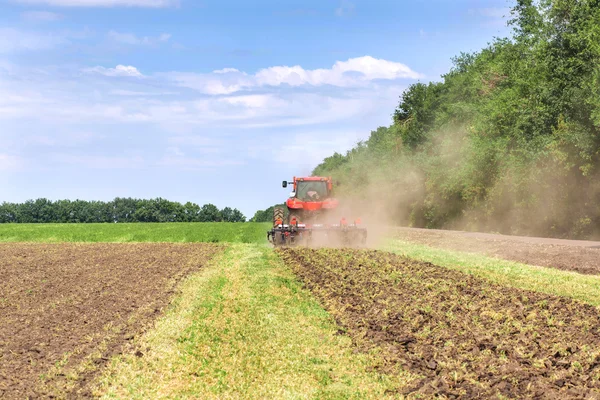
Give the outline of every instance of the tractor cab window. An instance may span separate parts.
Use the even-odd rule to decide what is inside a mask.
[[[323,200],[328,197],[327,182],[321,181],[303,181],[297,183],[297,191],[296,196],[299,200],[306,201],[319,201]]]

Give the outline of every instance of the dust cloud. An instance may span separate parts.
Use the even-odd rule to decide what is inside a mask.
[[[417,165],[412,158],[400,154],[396,163],[382,165],[380,169],[362,170],[360,181],[349,179],[334,195],[341,202],[336,214],[350,221],[359,218],[368,230],[368,246],[376,246],[396,227],[414,227],[497,233],[512,235],[583,239],[600,239],[600,173],[585,173],[565,160],[566,155],[551,153],[525,163],[508,154],[481,160],[482,155],[474,149],[472,137],[465,128],[442,133],[432,141],[429,165]]]

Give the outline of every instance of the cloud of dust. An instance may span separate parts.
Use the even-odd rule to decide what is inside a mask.
[[[425,164],[422,158],[419,163],[409,155],[398,155],[398,161],[381,165],[380,169],[360,170],[360,178],[348,178],[335,196],[341,203],[335,215],[351,221],[359,217],[368,231],[368,246],[377,246],[399,226],[406,227],[432,228],[499,233],[515,235],[588,239],[600,238],[600,178],[600,173],[584,175],[580,169],[566,162],[564,157],[548,152],[534,161],[526,162],[510,154],[501,154],[493,146],[487,149],[477,142],[478,138],[462,127],[444,132],[431,139]]]

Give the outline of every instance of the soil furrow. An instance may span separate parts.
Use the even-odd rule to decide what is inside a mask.
[[[427,245],[431,247],[473,253],[478,253],[507,260],[528,264],[578,272],[583,274],[596,275],[600,274],[600,246],[594,245],[599,242],[574,241],[555,239],[524,237],[519,237],[472,232],[466,232],[420,229],[399,228],[392,232],[393,237],[409,242]]]
[[[87,383],[112,354],[117,353],[152,321],[168,303],[178,281],[191,272],[200,268],[223,246],[202,244],[0,244],[0,367],[0,398],[73,397],[88,397]]]
[[[295,248],[277,250],[307,287],[311,289],[362,350],[380,352],[381,364],[377,368],[393,375],[402,368],[423,376],[405,390],[403,394],[468,398],[485,398],[502,396],[512,398],[600,398],[600,314],[596,308],[570,299],[496,285],[476,277],[423,262],[418,262],[385,252],[336,249],[306,249]]]

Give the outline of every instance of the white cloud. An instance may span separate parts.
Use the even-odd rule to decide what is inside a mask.
[[[20,157],[15,156],[7,154],[4,154],[0,153],[0,171],[6,171],[15,170],[20,168],[22,164],[22,161]]]
[[[223,68],[225,69],[215,70],[214,69],[213,73],[218,74],[222,74],[234,72],[240,72],[240,71],[234,68]]]
[[[96,133],[81,131],[76,132],[60,133],[53,132],[52,134],[35,134],[22,139],[22,144],[29,146],[60,147],[72,147],[87,144],[93,141],[96,141],[104,138],[104,136]]]
[[[27,165],[75,165],[91,169],[121,168],[125,169],[161,166],[177,169],[192,170],[238,165],[253,157],[270,163],[281,161],[291,153],[300,155],[292,163],[308,168],[333,151],[342,151],[355,144],[357,132],[366,135],[373,126],[389,123],[389,115],[405,85],[390,80],[381,85],[376,81],[365,80],[365,85],[348,89],[309,85],[298,90],[292,87],[260,86],[253,76],[245,75],[252,85],[235,94],[209,95],[188,90],[173,90],[179,83],[160,75],[150,75],[138,80],[141,74],[136,67],[120,65],[114,68],[95,67],[82,75],[74,76],[72,69],[46,70],[11,67],[11,73],[0,78],[0,123],[7,133],[3,152],[26,155]],[[350,60],[336,64],[335,71],[362,69],[366,77],[397,77],[396,67],[370,69],[368,65]],[[118,135],[132,135],[127,148],[133,150],[140,147],[151,149],[142,156],[114,155],[115,145],[120,148]],[[243,79],[244,73],[237,71],[230,71],[223,74],[209,74],[214,81],[231,74]],[[2,168],[15,168],[15,160],[4,158]],[[132,77],[136,79],[104,79],[102,75]],[[174,93],[166,98],[145,93]],[[166,149],[156,157],[156,147]],[[45,155],[41,161],[32,154]],[[47,149],[56,149],[55,153],[49,155]],[[23,121],[33,121],[31,127]],[[327,126],[335,126],[333,133]]]
[[[114,68],[109,68],[98,66],[92,68],[88,68],[84,70],[85,72],[96,73],[107,76],[116,77],[143,77],[143,75],[136,67],[130,66],[118,65]]]
[[[135,169],[143,167],[146,161],[140,156],[123,156],[101,155],[91,155],[87,154],[83,155],[75,155],[68,153],[59,153],[50,155],[50,160],[55,163],[76,165],[81,167],[93,169]]]
[[[307,165],[315,166],[319,163],[326,157],[330,156],[334,152],[344,152],[352,148],[361,137],[364,137],[365,132],[349,131],[341,131],[335,132],[328,131],[319,133],[313,132],[308,132],[296,135],[290,142],[283,145],[281,151],[277,152],[280,156],[276,159],[281,162],[286,162],[286,158],[281,157],[282,154],[288,154],[292,153],[301,155]]]
[[[21,14],[22,18],[28,21],[35,22],[51,22],[60,20],[64,17],[62,15],[57,13],[46,11],[28,11]]]
[[[221,98],[219,101],[232,105],[240,105],[247,108],[263,108],[268,106],[272,107],[284,104],[283,102],[278,100],[275,96],[264,94],[257,94],[255,95],[234,96]]]
[[[166,149],[166,151],[167,155],[172,156],[179,157],[183,157],[185,154],[181,151],[179,147],[173,146],[171,146]]]
[[[259,144],[251,145],[248,150],[251,157],[261,159],[267,158],[282,164],[289,164],[291,159],[298,167],[312,169],[325,158],[336,152],[344,153],[355,145],[359,140],[365,136],[365,131],[355,129],[341,130],[327,130],[323,131],[307,130],[302,129],[299,133],[291,134],[287,136],[285,141],[280,141],[274,140],[269,145]],[[289,156],[293,154],[293,159]]]
[[[108,34],[109,38],[110,38],[120,43],[135,45],[140,44],[141,40],[139,38],[132,34],[128,33],[121,33],[114,31],[110,31]]]
[[[204,94],[181,90],[178,94],[174,89],[171,75],[164,76],[160,75],[143,76],[139,70],[132,66],[120,65],[114,68],[96,67],[85,70],[86,74],[75,80],[71,79],[68,71],[13,70],[20,78],[0,80],[0,121],[32,118],[45,124],[67,125],[71,123],[147,123],[164,127],[170,132],[186,135],[200,127],[220,130],[224,127],[243,129],[302,126],[343,121],[382,112],[386,107],[391,110],[396,104],[398,96],[406,86],[393,81],[380,85],[374,81],[363,87],[354,87],[347,91],[343,88],[332,89],[310,86],[298,91],[289,88],[248,86],[244,92],[232,94],[235,90],[223,90],[230,94],[206,95],[215,91],[206,90],[206,81],[202,81]],[[378,72],[374,74],[365,69],[366,73],[375,76],[393,76],[394,72]],[[98,79],[98,76],[134,78],[114,80]],[[351,63],[342,63],[340,69],[355,67]],[[212,75],[215,84],[225,85]],[[386,110],[385,119],[390,114]]]
[[[54,146],[58,143],[56,138],[45,135],[34,135],[24,139],[24,143],[27,145],[42,146]]]
[[[183,87],[194,89],[203,93],[214,95],[223,95],[233,93],[241,90],[245,88],[255,86],[253,79],[246,74],[229,68],[227,71],[223,70],[212,74],[202,74],[183,72],[173,72],[165,74],[165,77]]]
[[[224,158],[210,158],[206,155],[212,153],[218,154],[218,151],[204,152],[202,157],[191,157],[185,154],[179,147],[171,146],[166,149],[165,154],[158,163],[158,165],[169,167],[174,167],[185,170],[189,170],[208,169],[218,167],[244,165],[244,161]]]
[[[158,40],[161,42],[165,42],[169,40],[172,36],[173,35],[166,33],[162,33],[164,34],[159,35]]]
[[[117,89],[109,91],[109,94],[117,96],[133,96],[137,97],[164,96],[169,96],[178,95],[180,92],[170,91],[159,92],[147,91],[140,91],[130,90]]]
[[[191,88],[207,94],[216,95],[224,95],[255,87],[288,85],[293,86],[321,86],[328,85],[341,87],[364,86],[371,81],[379,79],[391,80],[402,79],[417,79],[424,76],[412,70],[404,64],[381,59],[377,59],[370,56],[364,56],[343,61],[338,61],[329,69],[306,70],[300,66],[275,66],[259,70],[256,74],[250,75],[233,68],[227,68],[215,71],[211,74],[183,73],[175,72],[166,74],[167,78],[177,83],[181,86]]]
[[[179,6],[179,0],[13,0],[13,1],[24,4],[41,4],[60,7],[117,7],[121,6],[126,7],[136,7],[161,8],[175,6]]]
[[[363,82],[378,79],[386,79],[390,80],[404,78],[417,79],[423,76],[413,71],[407,66],[400,63],[365,56],[342,61],[338,61],[329,69],[306,70],[299,66],[277,66],[260,70],[255,76],[258,84],[276,86],[283,84],[294,86],[307,84],[317,86],[323,85],[350,86]]]
[[[175,136],[169,137],[168,142],[174,145],[173,147],[178,148],[181,146],[190,147],[213,148],[219,147],[225,144],[224,138],[217,139],[205,135],[201,135],[195,134],[197,135]]]
[[[67,42],[66,38],[60,35],[48,34],[44,34],[33,32],[22,31],[11,28],[0,28],[0,53],[10,53],[22,51],[30,51],[49,50]]]
[[[149,36],[139,37],[130,33],[122,33],[110,30],[108,34],[108,37],[116,42],[123,44],[132,45],[153,45],[166,42],[171,38],[171,34],[165,33],[162,34],[157,37],[147,37]]]

